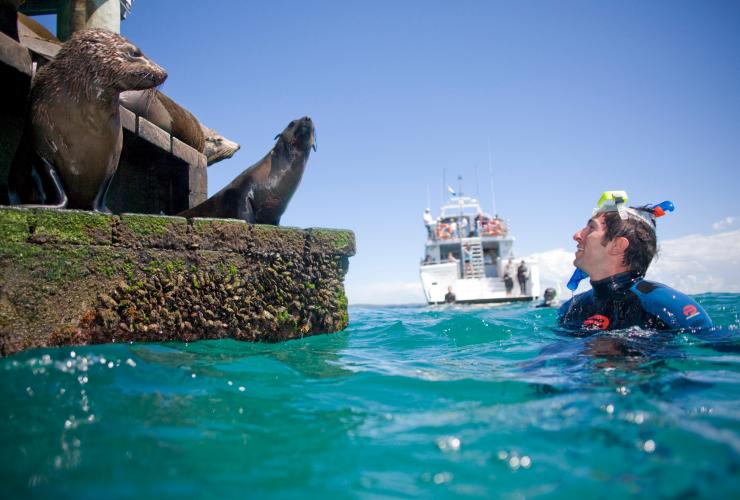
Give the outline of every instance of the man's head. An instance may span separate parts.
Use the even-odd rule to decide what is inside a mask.
[[[578,244],[574,264],[588,274],[592,280],[598,280],[621,272],[630,271],[644,275],[657,251],[657,242],[654,227],[650,227],[649,222],[640,217],[630,215],[623,219],[617,211],[608,211],[595,214],[584,228],[574,234],[573,238]]]

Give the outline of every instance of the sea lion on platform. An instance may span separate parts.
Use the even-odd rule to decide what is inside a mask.
[[[231,157],[240,149],[240,145],[224,137],[216,131],[202,124],[194,115],[157,89],[153,89],[124,91],[120,95],[120,103],[127,109],[142,117],[205,155],[208,166]],[[21,42],[41,58],[42,65],[55,57],[62,44],[53,34],[35,20],[19,13],[18,18],[18,30]]]
[[[240,148],[239,144],[225,138],[213,130],[203,125],[194,115],[157,89],[127,91],[121,94],[121,104],[127,109],[142,117],[205,155],[209,166],[217,162],[230,157]]]
[[[78,31],[64,44],[54,60],[43,66],[37,73],[30,92],[30,140],[40,161],[36,161],[37,173],[43,176],[50,166],[56,171],[63,187],[63,193],[46,193],[46,199],[58,200],[58,206],[105,211],[104,199],[120,157],[123,136],[119,112],[119,93],[126,90],[152,88],[162,83],[167,77],[165,70],[144,56],[140,49],[121,35],[102,29],[91,28]],[[21,203],[25,203],[23,190],[15,188]],[[53,181],[45,183],[45,187],[57,184]]]
[[[206,157],[208,167],[222,160],[230,158],[241,148],[239,144],[224,137],[216,131],[202,124],[201,125],[205,139],[205,144],[202,152]]]
[[[279,225],[280,219],[301,180],[304,169],[309,157],[311,148],[315,149],[315,129],[312,121],[308,116],[290,122],[284,131],[276,137],[277,142],[270,152],[255,164],[248,168],[216,194],[199,205],[179,214],[186,217],[234,218],[252,223]]]

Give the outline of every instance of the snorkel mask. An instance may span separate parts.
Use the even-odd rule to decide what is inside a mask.
[[[634,208],[627,206],[628,197],[626,191],[605,191],[598,200],[597,207],[593,209],[592,218],[602,213],[617,212],[622,220],[626,220],[630,217],[643,222],[649,226],[654,232],[656,228],[656,218],[660,217],[675,210],[675,206],[671,201],[667,201],[654,205],[649,205],[639,208]],[[587,273],[577,267],[575,271],[567,284],[567,288],[572,291],[576,290],[580,281],[588,277]]]

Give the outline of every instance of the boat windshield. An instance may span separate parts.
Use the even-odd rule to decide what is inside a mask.
[[[473,217],[482,212],[478,200],[468,197],[462,196],[460,197],[454,197],[449,200],[448,203],[442,206],[440,216],[441,219],[450,218],[454,218],[464,216],[473,216]]]

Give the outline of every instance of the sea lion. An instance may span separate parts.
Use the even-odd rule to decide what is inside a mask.
[[[120,95],[120,103],[127,109],[144,118],[205,155],[209,166],[234,155],[241,148],[238,143],[228,140],[216,131],[202,124],[194,115],[157,89],[124,91]],[[18,31],[22,43],[42,58],[42,63],[52,60],[56,55],[62,44],[55,36],[35,20],[19,13],[18,18]]]
[[[241,148],[239,144],[224,137],[216,131],[202,124],[201,125],[205,139],[205,144],[202,152],[206,157],[208,167],[222,160],[230,158]]]
[[[120,157],[123,136],[119,112],[119,93],[126,90],[152,88],[162,83],[167,77],[165,70],[144,56],[139,48],[120,35],[103,29],[92,28],[78,31],[64,44],[55,59],[38,70],[30,92],[30,134],[33,147],[38,156],[56,169],[65,192],[47,194],[47,198],[59,200],[59,205],[105,212],[104,199]],[[63,203],[65,193],[69,202]]]
[[[217,162],[230,157],[240,148],[239,144],[225,138],[213,130],[201,124],[194,115],[157,89],[142,90],[135,90],[121,93],[121,104],[127,109],[144,118],[205,155],[209,166]]]
[[[285,210],[301,179],[311,148],[315,149],[315,130],[312,120],[307,116],[290,122],[283,132],[276,137],[277,143],[263,158],[243,172],[216,194],[199,205],[179,214],[185,217],[204,217],[241,219],[251,223],[279,225],[280,219]]]

